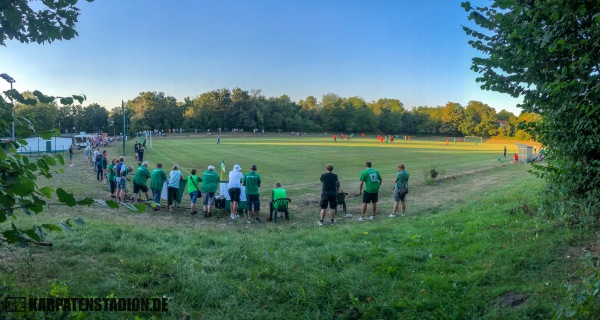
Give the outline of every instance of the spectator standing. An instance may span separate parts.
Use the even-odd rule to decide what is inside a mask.
[[[107,170],[108,166],[108,161],[107,154],[106,150],[104,150],[102,156],[102,169],[104,176],[104,178],[108,180],[107,174],[108,174]]]
[[[179,188],[179,180],[183,180],[183,176],[179,170],[177,165],[174,165],[172,170],[169,175],[168,190],[168,207],[169,213],[173,213],[174,201],[176,206],[177,199]]]
[[[112,159],[111,164],[108,165],[107,170],[107,178],[109,185],[110,192],[110,196],[111,198],[115,198],[116,197],[115,193],[117,186],[115,179],[116,177],[115,167],[117,163],[117,159]]]
[[[154,212],[160,209],[160,204],[161,194],[163,187],[164,181],[168,181],[167,175],[162,168],[162,163],[157,163],[156,168],[152,171],[151,176],[150,188],[152,191],[153,197],[153,201],[155,204]]]
[[[403,163],[400,163],[397,167],[398,171],[395,182],[394,194],[394,198],[393,213],[388,217],[392,218],[396,217],[398,209],[400,202],[402,205],[402,216],[404,216],[406,208],[405,199],[406,195],[408,192],[408,187],[409,173],[405,171],[405,167]]]
[[[361,174],[360,179],[359,194],[361,194],[363,189],[363,185],[366,185],[364,190],[361,216],[358,221],[365,221],[365,215],[367,208],[368,203],[372,203],[372,213],[370,217],[371,220],[375,219],[376,213],[376,205],[378,201],[378,194],[379,188],[382,182],[382,179],[378,171],[372,168],[372,164],[369,160],[365,164],[366,168]]]
[[[104,172],[103,168],[104,156],[98,151],[95,157],[95,161],[97,176],[97,180],[102,181],[103,179],[103,172]]]
[[[96,148],[93,153],[93,157],[91,159],[94,170],[94,172],[98,172],[97,171],[98,155],[100,155],[99,148]]]
[[[214,171],[215,167],[213,165],[209,165],[208,170],[204,171],[201,179],[202,185],[201,189],[202,195],[202,202],[203,206],[204,216],[206,218],[210,217],[211,213],[211,208],[214,203],[214,197],[220,181],[219,175]]]
[[[74,149],[73,144],[71,144],[68,150],[69,156],[69,166],[73,166],[72,164],[72,160],[74,156]]]
[[[147,167],[149,162],[143,162],[141,166],[139,166],[135,174],[133,179],[133,183],[134,203],[138,203],[138,196],[140,191],[144,192],[147,201],[151,200],[148,193],[147,180],[152,177]]]
[[[243,174],[241,172],[241,167],[236,163],[233,168],[229,174],[228,191],[230,198],[230,219],[236,219],[239,217],[237,213],[238,205],[240,201],[241,191],[241,182],[243,178]]]
[[[195,209],[195,205],[200,193],[200,190],[198,186],[200,181],[199,177],[197,176],[196,175],[196,169],[192,169],[191,171],[191,175],[187,177],[187,186],[188,190],[187,190],[190,197],[191,203],[191,215],[194,215],[198,213]]]
[[[134,146],[135,160],[138,161],[138,160],[139,144],[137,140],[136,139]]]
[[[251,217],[252,211],[254,211],[255,221],[258,222],[260,221],[259,216],[260,207],[259,194],[259,190],[261,183],[261,178],[257,172],[257,167],[254,163],[251,167],[251,171],[245,174],[242,181],[242,185],[245,186],[245,191],[247,199],[247,208],[248,214],[247,223],[251,223]]]
[[[332,225],[335,224],[335,211],[337,204],[337,192],[341,187],[337,175],[332,172],[334,168],[332,164],[328,164],[326,167],[327,172],[321,175],[320,180],[322,184],[322,189],[320,205],[320,215],[318,223],[319,225],[323,225],[323,221],[328,207],[330,212],[330,222]]]
[[[145,150],[143,146],[139,146],[138,149],[138,162],[143,162],[143,161]]]

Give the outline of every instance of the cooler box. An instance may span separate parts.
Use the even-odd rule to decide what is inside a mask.
[[[226,202],[225,209],[229,211],[230,211],[230,198],[228,190],[228,181],[221,181],[220,183],[219,194],[223,196],[225,196]],[[246,207],[246,199],[245,188],[243,185],[241,188],[240,202],[238,204],[238,213],[242,213],[245,211]]]

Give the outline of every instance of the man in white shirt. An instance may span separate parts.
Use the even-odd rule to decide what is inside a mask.
[[[236,164],[233,169],[229,174],[228,191],[230,198],[230,219],[237,219],[238,217],[237,213],[238,205],[240,200],[241,192],[241,182],[243,178],[243,175],[241,171],[241,167]]]

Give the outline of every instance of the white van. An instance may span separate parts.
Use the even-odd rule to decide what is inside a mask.
[[[94,134],[86,134],[85,132],[81,132],[80,134],[74,136],[74,143],[77,147],[79,149],[87,147],[89,144],[88,139],[91,139],[96,137],[96,135]]]

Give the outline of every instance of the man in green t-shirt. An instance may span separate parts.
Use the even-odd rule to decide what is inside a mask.
[[[191,215],[194,215],[198,213],[195,209],[195,205],[197,200],[199,196],[200,191],[198,186],[200,182],[200,178],[196,175],[196,169],[192,169],[191,174],[191,175],[187,177],[188,194],[189,194],[191,202]]]
[[[261,176],[256,172],[257,166],[253,164],[251,167],[251,171],[245,174],[242,180],[242,185],[245,186],[245,191],[247,199],[247,206],[248,218],[247,223],[251,223],[251,215],[253,208],[254,210],[255,221],[260,221],[259,216],[260,205],[259,196],[259,190],[261,182]]]
[[[206,218],[210,217],[211,213],[211,208],[213,204],[216,191],[220,182],[220,178],[218,174],[214,171],[215,167],[209,164],[208,170],[204,171],[201,179],[200,180],[202,183],[201,189],[202,197],[202,201],[204,213],[204,217]]]
[[[114,168],[117,162],[117,160],[116,159],[112,159],[111,164],[108,165],[107,170],[107,179],[109,183],[110,195],[111,198],[116,198],[115,192],[117,187],[117,184],[115,180],[116,176],[116,172],[115,172]]]
[[[279,210],[279,204],[276,200],[280,199],[284,199],[287,198],[286,190],[282,188],[281,183],[277,182],[272,192],[271,202],[269,204],[269,214],[268,221],[271,221],[273,217],[273,211]],[[287,207],[283,208],[282,207],[282,211],[284,208],[285,215],[285,219],[289,221],[289,213]]]
[[[133,181],[133,192],[134,194],[133,199],[134,203],[138,203],[138,197],[140,189],[145,194],[147,201],[150,201],[150,196],[149,198],[147,183],[147,179],[151,178],[151,174],[147,168],[149,162],[143,162],[141,166],[139,166],[134,176]]]
[[[405,197],[408,192],[408,186],[409,174],[405,170],[404,164],[400,163],[397,168],[398,168],[398,172],[396,176],[396,183],[394,193],[394,199],[395,201],[393,207],[393,213],[388,217],[392,218],[396,217],[399,204],[400,201],[402,205],[402,216],[404,216],[406,207],[405,202]]]
[[[151,175],[150,188],[152,191],[153,197],[153,201],[157,206],[153,209],[157,212],[160,208],[160,204],[161,194],[163,188],[164,182],[168,180],[167,176],[162,167],[162,163],[157,163],[157,167],[152,171]]]
[[[363,185],[365,185],[365,191],[363,195],[362,212],[361,216],[358,221],[365,221],[365,215],[367,208],[368,203],[372,202],[372,213],[370,217],[371,220],[375,219],[376,211],[376,204],[378,200],[378,193],[380,186],[382,182],[382,179],[378,171],[372,168],[372,163],[368,160],[365,165],[366,169],[362,172],[360,178],[359,195],[361,194],[363,189]]]

